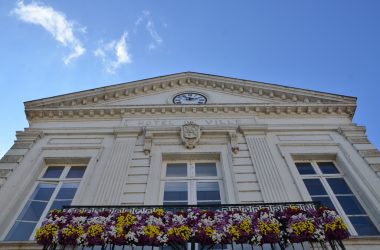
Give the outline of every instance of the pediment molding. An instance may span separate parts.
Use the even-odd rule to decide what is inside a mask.
[[[74,119],[118,119],[133,116],[139,116],[164,115],[170,116],[187,115],[224,115],[228,114],[255,115],[284,115],[333,116],[343,116],[352,118],[356,108],[354,104],[310,104],[274,104],[270,105],[266,104],[234,104],[220,105],[216,104],[212,105],[160,105],[138,106],[122,106],[100,107],[70,107],[48,108],[33,108],[25,110],[27,118],[30,122],[38,120],[51,120]]]
[[[117,101],[161,92],[184,87],[194,87],[217,91],[221,91],[225,93],[231,93],[254,98],[267,99],[268,103],[277,102],[292,104],[356,104],[356,98],[313,91],[270,84],[211,75],[188,72],[182,73],[121,84],[79,92],[48,98],[33,101],[25,102],[25,109],[29,110],[33,108],[83,108],[96,106]]]

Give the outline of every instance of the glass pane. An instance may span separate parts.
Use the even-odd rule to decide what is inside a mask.
[[[62,210],[63,206],[67,206],[71,205],[72,200],[55,200],[49,210],[55,210],[53,209]]]
[[[43,176],[43,178],[59,178],[60,176],[63,171],[64,167],[60,167],[56,166],[58,167],[48,167],[46,171]]]
[[[368,216],[361,216],[357,217],[351,217],[349,218],[354,227],[358,234],[359,235],[379,235],[379,232],[371,221]]]
[[[71,167],[66,177],[67,178],[82,178],[86,169],[86,166],[74,166],[76,167]]]
[[[197,205],[217,205],[221,204],[221,201],[199,201],[198,200]]]
[[[330,198],[326,196],[327,197],[312,197],[312,200],[315,201],[319,201],[321,204],[322,205],[326,207],[335,209],[335,207],[332,202]]]
[[[39,183],[36,189],[31,197],[31,200],[36,200],[49,201],[53,192],[54,192],[56,185],[54,184]]]
[[[184,205],[188,205],[188,202],[187,201],[183,202],[176,201],[172,202],[167,201],[163,202],[164,207],[166,205],[177,205],[179,206]]]
[[[47,202],[35,201],[29,201],[27,205],[26,205],[21,213],[18,218],[19,220],[34,221],[38,221],[40,218],[47,204]]]
[[[335,194],[352,194],[352,192],[343,178],[327,178],[327,180],[330,186]]]
[[[333,162],[319,162],[317,163],[320,169],[323,174],[339,174],[339,172],[337,168],[335,166]]]
[[[187,175],[187,164],[185,163],[169,163],[171,164],[167,164],[166,172],[166,176],[169,177],[186,177]]]
[[[356,197],[352,196],[337,196],[337,198],[339,201],[343,209],[347,215],[357,215],[361,214],[365,215],[366,213],[363,208],[360,204]]]
[[[77,183],[66,183],[64,184],[63,184],[58,193],[56,199],[72,199],[74,196],[77,190],[79,184]]]
[[[316,195],[325,195],[327,194],[326,191],[321,182],[319,179],[304,179],[304,182],[308,191],[311,196]]]
[[[220,200],[220,197],[219,186],[218,182],[197,182],[196,186],[197,194],[197,201],[206,200]]]
[[[8,234],[5,239],[5,241],[25,241],[29,240],[29,238],[36,225],[36,222],[22,222],[16,221],[14,225]]]
[[[301,175],[312,174],[316,174],[311,164],[312,163],[295,163],[296,166],[298,171]]]
[[[167,182],[165,183],[164,196],[164,201],[179,201],[188,200],[187,186],[187,182]]]
[[[216,163],[196,163],[195,166],[195,175],[198,176],[217,176],[217,174]]]

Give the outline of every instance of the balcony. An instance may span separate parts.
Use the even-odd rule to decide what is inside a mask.
[[[348,238],[349,234],[343,220],[332,210],[320,207],[318,203],[308,202],[298,202],[296,203],[268,203],[215,205],[181,206],[76,206],[65,207],[62,211],[53,210],[36,233],[37,242],[46,249],[119,249],[172,249],[176,250],[185,249],[198,250],[219,249],[239,249],[243,250],[266,249],[345,249],[342,240]]]

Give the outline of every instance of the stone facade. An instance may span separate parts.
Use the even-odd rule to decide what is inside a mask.
[[[76,205],[155,205],[163,203],[165,163],[176,162],[213,161],[217,163],[222,203],[288,202],[311,201],[311,197],[296,167],[295,162],[329,161],[335,164],[377,229],[380,225],[380,153],[367,139],[364,128],[351,122],[356,108],[356,98],[237,79],[187,72],[117,85],[32,101],[25,103],[25,112],[30,125],[25,131],[16,132],[17,139],[12,147],[0,161],[0,240],[4,240],[43,172],[50,165],[68,164],[87,165],[86,170],[72,203]],[[380,245],[380,236],[356,236],[356,230],[351,226],[352,237],[344,243],[348,249],[378,249]],[[173,97],[179,93],[201,93],[207,100],[207,104],[172,104]],[[19,242],[1,241],[0,249],[30,249],[39,248],[31,242]]]

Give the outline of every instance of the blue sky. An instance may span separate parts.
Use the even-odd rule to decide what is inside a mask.
[[[369,138],[379,149],[380,143],[379,115],[380,99],[380,1],[321,0],[317,1],[293,0],[285,1],[275,0],[249,1],[196,0],[188,1],[167,0],[157,1],[96,1],[92,0],[38,1],[16,1],[2,0],[0,4],[0,77],[0,157],[10,148],[15,138],[15,132],[28,126],[22,102],[31,100],[135,80],[186,71],[192,71],[253,80],[358,97],[358,108],[353,122],[366,126]]]

